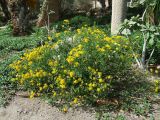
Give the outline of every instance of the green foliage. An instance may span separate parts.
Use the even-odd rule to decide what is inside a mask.
[[[30,36],[18,37],[14,37],[10,34],[11,32],[11,31],[8,27],[5,29],[0,30],[0,60],[4,58],[5,58],[12,53],[16,53],[26,49],[30,49],[37,46],[39,42],[40,42],[44,35],[44,30],[37,29],[35,33],[34,33]]]
[[[9,74],[12,72],[10,68],[9,67],[9,63],[10,65],[13,61],[17,60],[19,55],[15,55],[11,56],[8,60],[7,58],[5,61],[0,62],[0,107],[3,106],[7,105],[11,99],[15,92],[17,88],[17,85],[12,82],[11,81],[12,76]]]
[[[142,56],[142,52],[145,46],[145,63],[152,63],[159,64],[159,56],[160,50],[159,52],[160,47],[159,43],[160,41],[159,36],[160,38],[159,30],[160,32],[160,27],[158,26],[152,25],[148,23],[146,23],[138,16],[134,17],[134,16],[129,20],[125,20],[125,21],[122,26],[120,30],[120,33],[126,36],[130,39],[130,43],[132,44],[133,48],[133,50],[135,53],[141,55],[138,58],[141,63]]]
[[[115,115],[110,114],[112,113],[102,113],[104,114],[100,116],[99,114],[97,120],[127,120],[125,116],[126,115],[121,114]]]
[[[71,31],[65,31],[62,33],[54,33],[52,40],[49,36],[49,42],[42,46],[34,49],[26,53],[22,56],[20,60],[16,61],[10,65],[15,71],[16,76],[13,80],[22,86],[26,88],[31,91],[31,98],[37,95],[47,95],[56,99],[62,99],[62,103],[64,102],[72,104],[89,103],[94,103],[97,99],[101,99],[105,98],[108,94],[107,93],[111,90],[113,82],[118,81],[120,76],[125,74],[131,67],[132,60],[131,49],[127,40],[120,36],[114,36],[110,38],[101,30],[95,27],[82,27],[81,29],[77,29],[74,33]]]
[[[80,28],[85,25],[89,26],[93,26],[94,22],[95,21],[91,19],[91,18],[83,16],[76,16],[72,18],[68,21],[68,19],[67,19],[63,21],[58,22],[53,24],[53,28],[56,29],[57,32],[61,32],[70,29],[68,30],[73,30],[74,31],[76,29]]]
[[[77,16],[70,18],[69,22],[68,19],[63,20],[53,24],[52,26],[55,31],[56,29],[56,32],[61,32],[66,30],[70,30],[73,31],[84,26],[89,26],[87,27],[95,26],[95,25],[100,28],[103,29],[101,28],[105,29],[106,33],[109,34],[110,32],[110,25],[106,25],[106,19],[110,19],[109,18],[108,16],[104,16],[103,18],[95,19],[91,17],[81,16]]]
[[[36,31],[33,35],[29,36],[21,37],[14,37],[10,35],[11,30],[9,26],[8,26],[4,29],[0,29],[0,106],[4,106],[11,100],[12,96],[15,92],[17,88],[16,83],[15,85],[12,81],[11,83],[12,75],[9,73],[12,73],[12,71],[9,67],[9,63],[10,64],[14,61],[20,58],[18,57],[23,53],[25,49],[30,49],[37,46],[41,40],[41,38],[44,38],[44,29],[36,29]]]
[[[143,7],[145,7],[144,16],[145,21],[150,23],[151,24],[158,25],[160,22],[160,18],[159,14],[160,10],[160,1],[158,0],[133,0],[133,4],[132,7],[135,6],[143,5],[139,7],[145,6]]]

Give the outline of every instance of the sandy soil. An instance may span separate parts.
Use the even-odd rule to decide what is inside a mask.
[[[80,108],[75,110],[71,109],[69,109],[67,113],[65,113],[61,112],[58,108],[50,106],[45,102],[41,100],[38,98],[30,99],[26,97],[19,96],[15,96],[9,105],[5,108],[0,108],[0,120],[97,120],[96,117],[96,113],[88,111],[85,111]],[[126,113],[123,111],[118,112],[120,113],[111,113],[113,116],[122,115],[128,120],[160,120],[160,108],[159,104],[155,104],[154,107],[152,114],[147,116],[148,117],[138,116],[130,113]],[[114,117],[111,117],[110,120],[114,120]],[[154,117],[151,117],[152,116]]]
[[[48,104],[41,100],[37,98],[32,99],[20,97],[21,96],[15,96],[10,105],[5,108],[0,108],[0,120],[95,120],[95,115],[96,114],[92,113],[82,110],[71,110],[71,109],[66,113],[61,112],[58,108],[49,106]]]

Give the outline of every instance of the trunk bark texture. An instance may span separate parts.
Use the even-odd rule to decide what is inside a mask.
[[[127,0],[112,0],[112,14],[111,29],[111,33],[113,34],[117,34],[118,33],[118,29],[123,22],[126,17],[127,7]]]
[[[31,29],[31,25],[29,23],[30,16],[29,7],[27,4],[27,1],[25,0],[10,0],[9,4],[10,4],[11,17],[13,26],[13,35],[16,36],[21,36],[29,34]]]
[[[2,10],[4,14],[6,19],[9,20],[11,17],[10,13],[8,9],[8,4],[6,0],[0,0],[0,4],[2,8]]]

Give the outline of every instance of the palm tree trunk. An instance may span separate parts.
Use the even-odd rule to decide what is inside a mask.
[[[118,29],[123,22],[126,17],[127,7],[127,0],[112,0],[112,14],[111,29],[111,33],[113,34],[117,34],[118,33]]]
[[[26,2],[26,0],[13,0],[9,2],[10,6],[11,16],[13,27],[13,35],[16,36],[21,36],[26,35],[30,33],[31,27],[29,23],[29,18],[30,14],[28,6]]]

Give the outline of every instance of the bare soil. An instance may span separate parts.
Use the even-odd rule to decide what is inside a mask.
[[[0,108],[0,120],[100,120],[96,118],[96,113],[92,111],[92,112],[88,110],[83,110],[80,108],[76,109],[72,109],[70,108],[67,113],[62,112],[61,110],[56,107],[53,107],[46,102],[42,100],[39,98],[30,99],[26,97],[18,95],[16,95],[12,100],[10,104],[5,108]],[[112,116],[113,117],[109,117],[109,120],[116,120],[114,119],[118,117],[115,116],[121,115],[125,116],[126,120],[160,120],[160,108],[159,103],[158,103],[154,105],[153,108],[152,114],[149,115],[145,117],[143,116],[138,116],[134,114],[129,113],[122,111],[120,111],[117,113],[114,112],[110,113]],[[115,119],[117,120],[119,120],[119,119]],[[159,99],[158,102],[160,101]],[[105,120],[104,118],[103,120]]]
[[[95,114],[88,111],[80,110],[82,109],[76,110],[69,109],[67,113],[65,113],[61,111],[57,108],[49,105],[45,102],[41,100],[38,98],[31,99],[23,97],[17,96],[16,95],[9,105],[5,108],[0,108],[0,120],[95,120]]]

